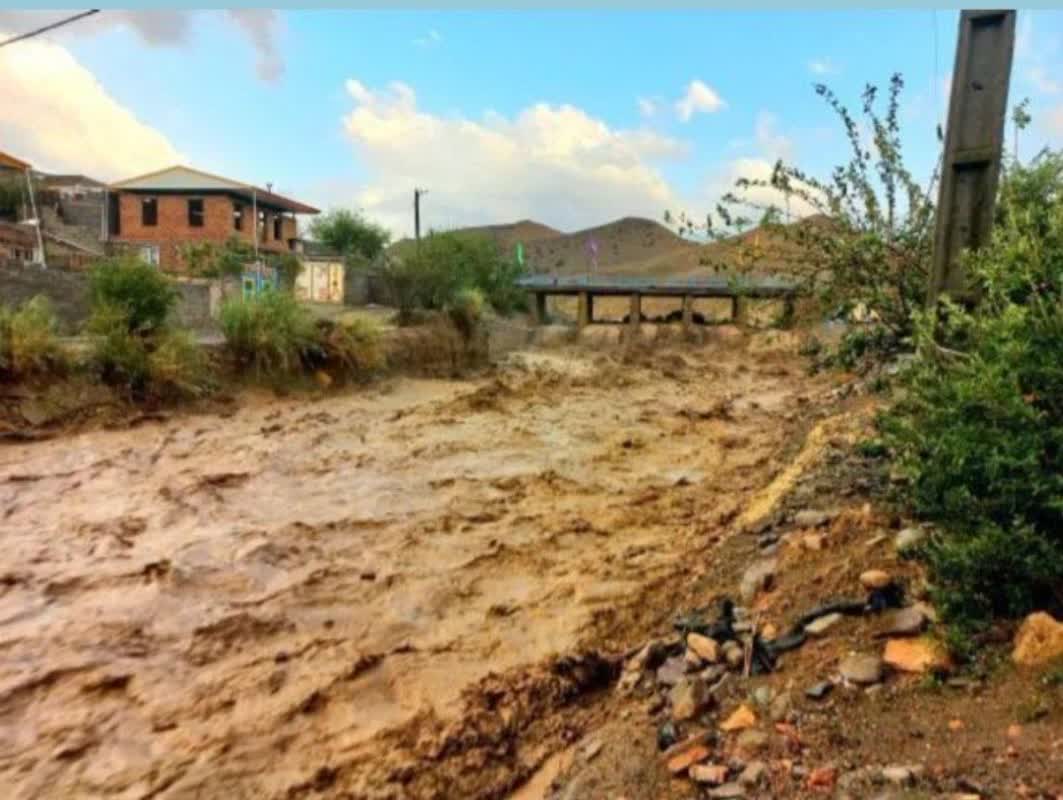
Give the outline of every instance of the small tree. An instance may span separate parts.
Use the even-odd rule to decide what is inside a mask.
[[[334,209],[312,220],[310,227],[310,233],[313,238],[346,257],[355,257],[360,256],[368,260],[373,260],[381,253],[390,240],[390,233],[382,227],[363,218],[359,213],[344,209]]]
[[[177,301],[177,293],[170,281],[155,268],[134,257],[121,256],[100,261],[94,266],[90,275],[90,286],[94,315],[103,314],[110,315],[123,314],[127,329],[131,333],[147,335],[160,330]]]

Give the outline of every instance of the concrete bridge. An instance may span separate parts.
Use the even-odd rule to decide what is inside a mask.
[[[787,317],[792,311],[797,289],[797,283],[774,277],[735,276],[713,276],[673,279],[657,279],[633,276],[599,276],[595,275],[567,276],[531,275],[518,280],[518,286],[529,292],[532,301],[531,306],[537,325],[546,321],[546,300],[548,296],[574,296],[578,298],[578,324],[581,328],[594,322],[594,297],[617,296],[630,296],[629,324],[638,325],[642,319],[642,297],[669,297],[682,299],[681,321],[685,328],[694,323],[693,303],[696,298],[731,298],[732,320],[739,321],[744,317],[743,303],[748,299],[776,299],[785,301]]]

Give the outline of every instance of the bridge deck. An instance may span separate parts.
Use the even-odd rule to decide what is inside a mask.
[[[518,286],[530,292],[552,295],[578,295],[584,293],[597,296],[633,295],[658,296],[785,298],[793,297],[797,291],[796,283],[773,277],[734,276],[730,277],[718,276],[672,279],[658,279],[633,276],[608,276],[586,275],[562,276],[534,275],[518,279]]]

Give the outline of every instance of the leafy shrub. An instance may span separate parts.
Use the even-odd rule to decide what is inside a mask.
[[[57,337],[58,323],[50,302],[44,296],[36,296],[14,311],[0,306],[0,373],[15,377],[44,373],[65,366],[65,361]]]
[[[486,303],[483,292],[476,288],[466,288],[458,291],[449,305],[447,311],[455,325],[466,339],[472,335],[484,314]]]
[[[203,349],[196,341],[194,335],[187,331],[167,330],[153,344],[153,348],[147,358],[147,369],[151,393],[158,397],[201,397],[214,388],[209,360]]]
[[[969,258],[967,266],[982,296],[975,312],[948,305],[939,317],[921,316],[916,330],[917,356],[903,376],[903,392],[896,406],[879,420],[883,435],[906,479],[904,498],[921,514],[937,522],[942,532],[921,551],[932,573],[939,603],[950,613],[959,638],[996,615],[1019,616],[1036,608],[1063,609],[1063,155],[1049,153],[1027,168],[1012,168],[1002,186],[997,224],[990,245]]]
[[[321,320],[317,326],[317,343],[322,366],[329,366],[339,369],[348,375],[365,376],[383,367],[386,361],[383,345],[381,328],[376,321],[367,317],[357,316],[338,323]]]
[[[98,262],[89,276],[93,308],[105,307],[109,309],[108,314],[113,314],[113,309],[122,309],[130,332],[145,335],[162,328],[170,312],[176,304],[178,296],[170,281],[155,268],[137,259],[128,257],[117,257]]]
[[[462,289],[476,289],[489,306],[505,315],[524,307],[526,298],[516,285],[516,279],[524,272],[519,264],[502,256],[493,240],[485,236],[467,233],[447,232],[432,234],[422,239],[419,247],[386,267],[384,277],[400,313],[400,320],[409,320],[416,309],[443,311],[450,310]]]
[[[150,381],[150,375],[148,345],[146,339],[132,331],[126,310],[115,306],[99,306],[90,319],[86,328],[95,336],[92,353],[92,365],[102,381],[112,386],[124,388],[130,398],[142,398],[146,396]]]
[[[225,302],[221,310],[221,324],[228,348],[238,363],[245,366],[252,366],[257,374],[281,374],[294,372],[302,367],[307,356],[316,350],[318,342],[317,333],[313,318],[288,292],[270,291],[248,299],[234,298]]]

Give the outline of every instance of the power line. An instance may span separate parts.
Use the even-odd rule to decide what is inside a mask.
[[[23,40],[28,39],[71,23],[86,17],[99,13],[99,9],[92,9],[40,28],[8,39],[0,43],[0,48]]]

